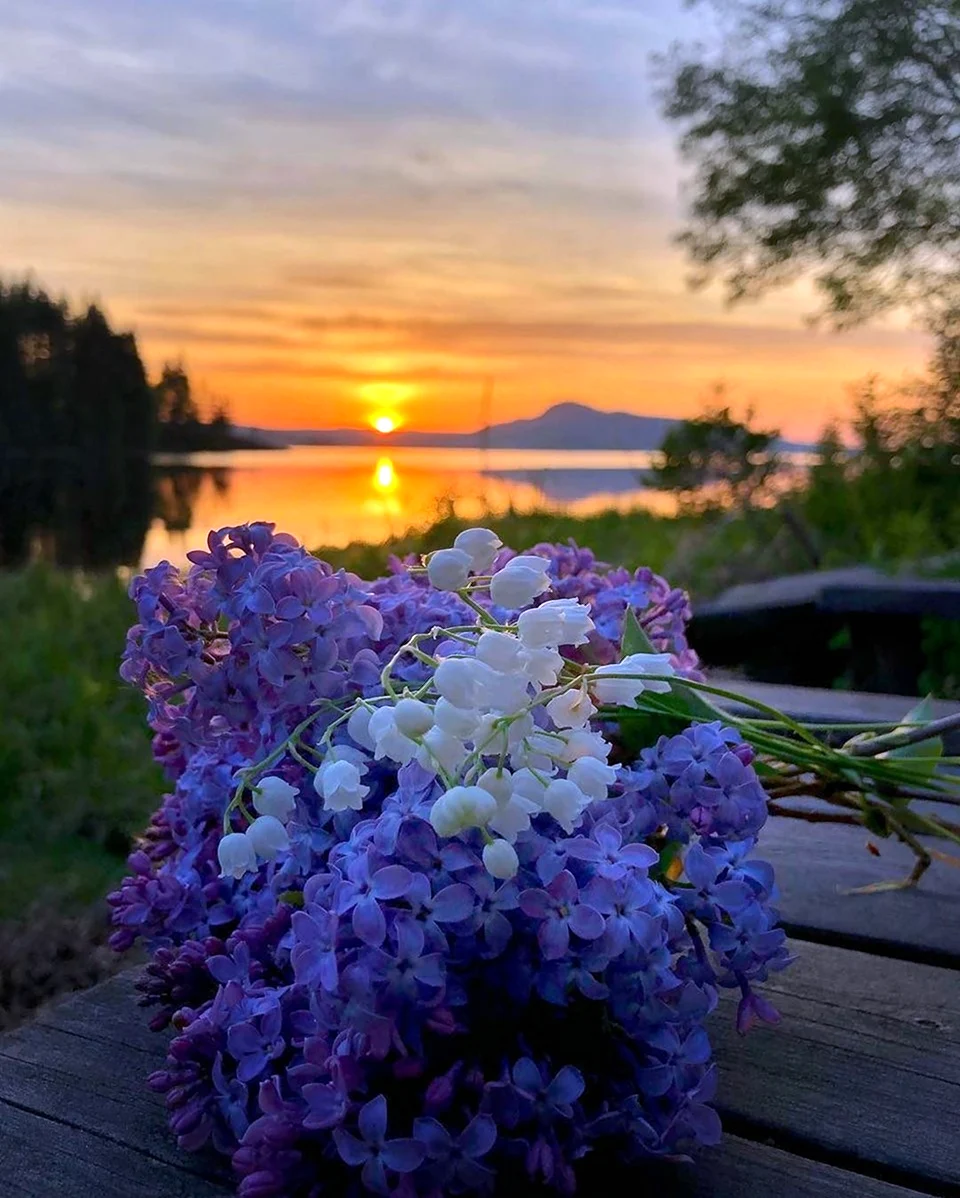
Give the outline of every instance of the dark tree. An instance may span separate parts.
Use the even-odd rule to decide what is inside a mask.
[[[728,407],[715,407],[697,418],[681,421],[670,429],[661,446],[661,461],[649,471],[647,482],[652,486],[676,493],[686,510],[749,508],[764,491],[781,464],[775,448],[779,435],[778,430],[762,431],[750,428],[751,413],[743,421],[737,420]]]
[[[960,0],[713,0],[728,28],[722,49],[710,55],[695,47],[680,48],[669,61],[669,81],[664,92],[664,112],[683,127],[681,150],[695,168],[689,225],[682,238],[697,269],[695,282],[721,277],[732,300],[756,295],[809,274],[823,294],[826,313],[838,324],[856,322],[886,307],[906,304],[934,321],[960,297]]]

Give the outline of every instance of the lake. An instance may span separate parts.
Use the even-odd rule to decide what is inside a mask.
[[[375,542],[431,521],[447,501],[461,515],[472,520],[490,512],[547,508],[581,514],[612,508],[627,510],[641,506],[669,513],[676,504],[671,496],[642,486],[641,477],[654,455],[648,451],[577,451],[444,448],[303,446],[273,451],[246,451],[161,457],[156,463],[162,467],[160,513],[151,523],[144,542],[141,564],[148,565],[165,558],[182,564],[188,551],[203,544],[209,529],[253,520],[269,520],[310,546],[342,546],[354,540]]]

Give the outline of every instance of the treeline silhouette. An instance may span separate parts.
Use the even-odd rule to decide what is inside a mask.
[[[177,452],[235,448],[241,445],[223,408],[205,422],[192,395],[189,379],[181,364],[166,365],[157,383],[149,382],[133,333],[115,331],[100,308],[92,304],[79,314],[32,283],[0,284],[0,565],[16,564],[40,556],[66,566],[99,567],[137,563],[152,518],[157,514],[173,527],[189,525],[189,510],[202,476],[196,470],[152,467],[150,456],[158,451]],[[217,485],[227,485],[223,471]]]

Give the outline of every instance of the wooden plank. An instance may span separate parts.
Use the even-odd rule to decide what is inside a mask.
[[[898,1180],[928,1191],[960,1193],[960,1159],[952,1115],[960,1106],[960,976],[954,971],[809,943],[793,945],[799,958],[789,970],[771,980],[765,990],[784,1017],[779,1029],[760,1028],[741,1039],[733,1028],[733,999],[725,998],[710,1030],[721,1075],[719,1108],[755,1139],[780,1136],[790,1143],[806,1145],[806,1155],[837,1158],[850,1168],[861,1162],[868,1173],[880,1165],[895,1172]]]
[[[40,1115],[0,1103],[0,1165],[4,1198],[221,1198],[235,1193],[235,1187],[215,1184],[190,1172],[143,1154],[134,1143],[119,1143]]]
[[[724,680],[721,670],[710,677],[717,680],[717,684],[748,699],[756,699],[801,720],[817,723],[873,722],[877,723],[898,722],[918,700],[913,696],[832,689],[820,687],[803,687],[741,679]],[[960,703],[948,700],[933,700],[931,713],[933,718],[960,713]],[[739,714],[756,715],[757,711],[745,703],[741,708],[731,702],[729,706]],[[723,699],[720,706],[728,704]]]
[[[960,964],[960,869],[936,860],[918,886],[910,890],[854,896],[842,892],[876,882],[903,878],[915,862],[911,851],[893,838],[885,840],[870,835],[865,829],[843,825],[813,824],[784,817],[771,818],[761,832],[755,855],[773,864],[781,896],[778,906],[791,934],[842,942],[845,937],[851,946],[941,965]],[[866,850],[867,841],[876,845],[881,855],[877,858]],[[941,849],[951,850],[947,842],[938,842]]]
[[[812,944],[800,944],[798,963],[767,986],[785,1016],[780,1029],[760,1029],[743,1040],[732,1029],[732,1002],[725,1000],[711,1028],[721,1072],[720,1106],[742,1134],[675,1176],[667,1190],[703,1198],[751,1198],[775,1192],[787,1198],[856,1194],[872,1198],[908,1198],[914,1192],[960,1192],[960,1157],[953,1142],[951,1114],[960,1105],[960,983],[955,972]],[[132,978],[129,973],[44,1013],[41,1019],[0,1040],[0,1164],[10,1162],[22,1194],[46,1198],[101,1198],[114,1192],[154,1198],[202,1198],[223,1192],[207,1161],[178,1152],[166,1130],[160,1101],[145,1089],[145,1076],[162,1058],[165,1038],[143,1030],[143,1014],[133,1008]],[[121,1164],[130,1170],[130,1188],[111,1191],[111,1170]],[[904,1188],[874,1179],[885,1168]],[[25,1179],[20,1164],[30,1152],[34,1171]]]
[[[721,1148],[705,1150],[692,1165],[680,1167],[674,1174],[672,1185],[665,1186],[661,1192],[676,1198],[773,1198],[884,1198],[919,1198],[920,1192],[775,1148],[727,1134]]]

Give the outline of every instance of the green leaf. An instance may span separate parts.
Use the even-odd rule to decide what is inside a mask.
[[[879,755],[882,758],[894,758],[914,769],[920,775],[926,777],[932,776],[943,753],[943,742],[941,737],[936,736],[894,749]],[[934,717],[932,696],[928,695],[903,716],[903,723],[893,731],[898,732],[915,730],[916,725],[930,722]]]
[[[638,653],[655,654],[656,650],[638,621],[634,609],[628,606],[625,612],[622,639],[622,647],[623,657]]]

